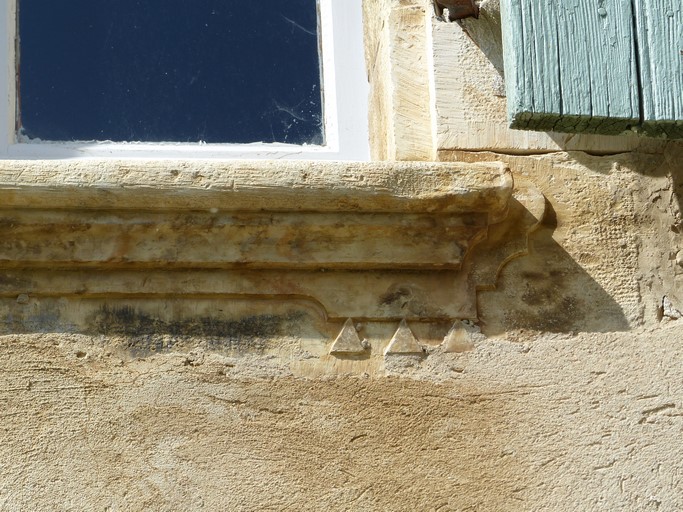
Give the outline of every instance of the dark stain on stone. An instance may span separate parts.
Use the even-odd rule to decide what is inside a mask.
[[[0,290],[19,290],[23,291],[32,287],[31,280],[18,277],[16,277],[9,273],[5,274],[0,273]]]
[[[526,280],[531,280],[544,281],[546,278],[546,274],[542,272],[538,271],[525,271],[521,272],[521,277]]]
[[[393,291],[389,291],[384,294],[380,297],[380,305],[389,305],[393,304],[398,301],[412,296],[412,292],[409,288],[405,287],[400,287]]]
[[[176,320],[166,320],[158,318],[129,306],[111,307],[104,305],[95,314],[89,323],[92,331],[97,334],[124,336],[128,338],[128,348],[133,352],[139,354],[164,350],[183,343],[183,339],[195,337],[204,338],[207,350],[230,351],[264,351],[267,347],[268,339],[295,334],[296,326],[307,315],[299,310],[282,315],[267,314],[246,316],[238,319],[221,319],[207,316]]]
[[[529,236],[529,254],[511,262],[501,274],[495,290],[478,292],[478,313],[483,332],[489,336],[499,335],[514,329],[525,329],[554,332],[608,332],[629,330],[630,326],[621,307],[615,300],[563,247],[554,237],[555,228],[563,221],[546,198],[546,207],[541,226]]]
[[[90,223],[72,223],[67,226],[67,230],[70,232],[84,232],[90,230],[91,228],[92,227]]]
[[[470,227],[485,227],[487,222],[485,216],[481,214],[469,214],[471,215],[466,215],[462,217],[463,225]]]
[[[1,218],[0,219],[0,231],[13,229],[18,223],[18,219],[10,217],[3,217]]]
[[[575,297],[562,297],[557,302],[539,303],[537,308],[532,311],[526,311],[521,308],[512,315],[508,315],[509,321],[512,327],[518,328],[547,330],[553,332],[563,332],[569,330],[580,317],[584,316],[583,303]]]
[[[10,299],[12,307],[0,323],[0,334],[48,333],[51,332],[72,332],[74,327],[67,322],[62,320],[60,316],[59,307],[54,303],[38,303],[39,308],[27,307],[22,304],[17,303],[15,299]]]
[[[556,303],[563,298],[563,291],[558,287],[550,285],[536,287],[530,286],[528,282],[525,290],[521,297],[523,302],[531,306],[541,306]]]
[[[577,319],[583,315],[582,308],[583,301],[572,294],[569,289],[569,283],[565,282],[565,272],[558,269],[553,269],[543,272],[526,271],[521,274],[526,281],[521,298],[522,304],[532,308],[528,309],[520,304],[516,317],[515,326],[525,328],[540,327],[550,330],[567,330]]]

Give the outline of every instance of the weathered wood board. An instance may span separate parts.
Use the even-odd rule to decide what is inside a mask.
[[[633,12],[630,0],[606,0],[599,2],[564,0],[557,2],[539,2],[535,0],[504,0],[501,5],[505,59],[505,74],[509,116],[512,128],[569,132],[619,134],[640,123],[639,83],[634,33]]]
[[[679,138],[683,137],[683,2],[679,0],[634,0],[634,9],[637,31],[637,43],[640,66],[642,89],[643,128],[646,133],[654,135],[662,135]]]
[[[649,135],[673,138],[683,137],[683,4],[678,0],[607,0],[597,3],[566,0],[559,2],[540,3],[529,0],[504,0],[501,4],[508,111],[511,128],[586,133],[619,134],[632,129]]]

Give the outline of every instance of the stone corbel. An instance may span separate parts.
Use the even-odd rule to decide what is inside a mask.
[[[538,197],[524,199],[514,188],[511,173],[501,164],[419,163],[221,162],[94,161],[0,162],[0,308],[13,319],[0,327],[3,333],[36,329],[49,313],[40,307],[41,300],[65,298],[80,303],[95,299],[106,307],[107,301],[202,300],[302,300],[314,305],[326,321],[399,322],[446,322],[477,318],[476,291],[494,280],[501,264],[526,250],[526,234],[536,219],[522,219],[525,202],[538,205]],[[88,330],[87,322],[71,310],[51,311],[53,324],[65,329]],[[414,348],[405,323],[396,338],[395,346]],[[32,300],[36,307],[22,309],[16,304]],[[348,336],[341,345],[352,346],[356,340]]]

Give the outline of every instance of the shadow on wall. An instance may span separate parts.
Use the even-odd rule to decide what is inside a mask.
[[[629,323],[621,307],[552,237],[557,224],[557,217],[550,203],[546,202],[545,215],[539,228],[529,238],[529,254],[510,262],[502,271],[495,290],[478,292],[478,306],[482,332],[489,336],[499,335],[511,330],[526,329],[550,332],[608,332],[629,330]]]
[[[651,152],[633,153],[617,155],[612,159],[645,179],[666,179],[668,183],[663,190],[661,184],[652,183],[652,194],[648,197],[642,197],[658,209],[671,215],[669,228],[673,234],[683,234],[683,217],[681,213],[683,206],[683,140],[665,140],[641,136],[642,139],[660,145]],[[594,172],[606,175],[612,172],[611,161],[601,161],[602,165],[596,165],[596,158],[586,152],[571,152],[572,159]]]
[[[502,26],[499,2],[496,0],[488,0],[481,3],[480,17],[478,19],[468,18],[458,21],[460,25],[470,38],[479,48],[490,62],[502,80],[504,76],[504,64],[502,34]]]

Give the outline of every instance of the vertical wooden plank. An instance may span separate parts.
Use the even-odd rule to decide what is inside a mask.
[[[557,64],[560,58],[558,51],[557,39],[543,36],[527,39],[525,50],[530,51],[531,61],[531,67],[530,80],[533,87],[531,97],[534,112],[553,112],[562,113],[562,90],[560,80],[560,74]],[[538,9],[536,3],[522,2],[522,21],[523,27],[532,27],[534,32],[542,34],[553,34],[557,28],[554,21],[557,17],[556,4],[549,1],[543,10]]]
[[[562,130],[607,133],[619,133],[637,124],[639,120],[639,103],[636,59],[631,0],[615,0],[592,2],[581,0],[565,0],[560,3],[557,28],[559,36],[560,70],[562,77],[564,108],[563,115],[567,117],[560,126]]]
[[[683,2],[679,0],[634,0],[637,32],[638,52],[640,61],[643,110],[643,130],[650,135],[664,135],[672,138],[683,137]]]
[[[529,113],[532,103],[529,96],[533,90],[531,80],[527,81],[525,73],[525,58],[530,52],[523,47],[526,41],[524,27],[522,20],[522,0],[503,0],[500,5],[501,13],[502,36],[504,56],[504,74],[505,78],[508,113],[511,123],[511,127],[522,129],[527,128],[525,115]]]
[[[503,18],[506,85],[511,128],[611,134],[618,134],[639,123],[639,103],[636,54],[633,27],[631,0],[600,0],[593,2],[582,0],[559,0],[551,2],[540,2],[536,0],[501,0],[501,14]]]

